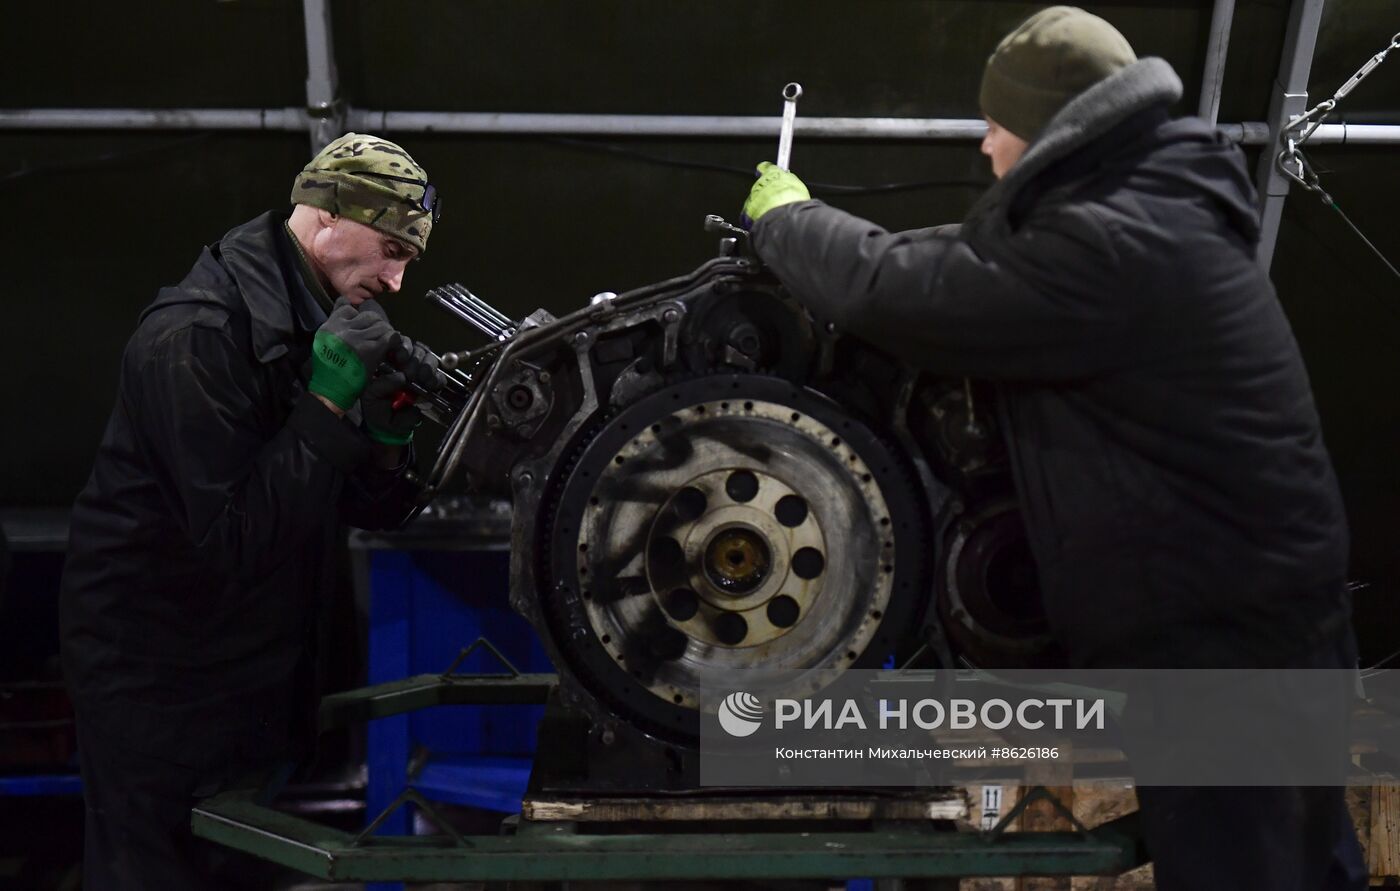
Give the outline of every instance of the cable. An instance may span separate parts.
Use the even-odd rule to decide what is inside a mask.
[[[729,174],[752,181],[756,175],[753,168],[703,161],[672,158],[640,151],[615,144],[562,137],[548,137],[545,141],[566,147],[623,157],[667,167],[702,170]],[[812,191],[843,195],[878,194],[936,188],[969,188],[984,189],[990,186],[990,182],[979,179],[935,180],[898,182],[869,185],[837,184],[803,180]]]
[[[1385,665],[1400,656],[1400,649],[1387,656],[1370,666],[1365,667],[1361,669],[1363,678],[1368,677],[1377,672]]]
[[[1387,258],[1348,217],[1335,202],[1328,193],[1322,192],[1325,203],[1339,214],[1343,220],[1352,230],[1396,277],[1400,280],[1400,272]]]
[[[117,152],[110,152],[82,159],[32,167],[25,167],[0,176],[0,183],[9,183],[35,175],[95,168],[137,157],[182,147],[206,140],[216,134],[212,132],[202,132],[192,136],[140,148]]]

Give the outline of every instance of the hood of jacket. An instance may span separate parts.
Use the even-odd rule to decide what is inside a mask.
[[[1012,229],[1016,215],[1055,183],[1119,165],[1134,167],[1134,176],[1172,189],[1206,193],[1219,205],[1226,218],[1249,242],[1257,241],[1259,229],[1254,188],[1239,158],[1239,150],[1224,135],[1198,118],[1167,119],[1166,107],[1182,96],[1182,83],[1170,65],[1160,58],[1146,58],[1130,65],[1079,94],[1054,116],[1019,161],[979,199],[967,216],[965,226]]]

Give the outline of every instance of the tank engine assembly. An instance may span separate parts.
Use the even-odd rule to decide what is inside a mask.
[[[763,667],[817,672],[900,663],[1026,666],[1053,660],[994,410],[995,394],[986,384],[930,376],[814,318],[745,249],[745,238],[726,237],[719,256],[687,275],[619,295],[598,295],[588,306],[559,319],[541,310],[517,324],[456,285],[428,295],[489,335],[486,347],[443,357],[454,378],[447,433],[424,489],[428,498],[456,479],[482,493],[512,499],[511,605],[533,624],[560,675],[559,697],[539,745],[585,786],[621,789],[693,784],[699,690],[719,671]],[[562,766],[556,784],[571,784]]]

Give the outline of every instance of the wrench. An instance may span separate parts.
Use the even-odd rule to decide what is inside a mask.
[[[785,101],[784,106],[776,164],[781,169],[788,171],[789,167],[797,102],[803,92],[800,84],[793,82],[786,85],[781,92]]]

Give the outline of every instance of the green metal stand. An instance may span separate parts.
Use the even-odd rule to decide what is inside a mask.
[[[192,813],[194,834],[322,879],[359,882],[791,879],[859,876],[877,878],[1117,874],[1146,862],[1134,814],[1089,831],[1075,821],[1076,832],[1005,833],[1013,812],[994,829],[985,833],[944,831],[927,822],[885,824],[865,831],[677,832],[587,835],[585,824],[523,821],[514,835],[462,836],[436,814],[431,804],[410,788],[358,835],[279,812],[262,802],[257,790],[228,792],[203,801]],[[521,674],[503,660],[507,673],[492,675],[423,675],[327,697],[319,713],[322,730],[437,705],[466,704],[524,704],[544,702],[557,679],[551,674]],[[390,813],[410,802],[445,833],[440,836],[373,836],[374,831]]]
[[[1007,833],[990,840],[980,834],[908,829],[853,832],[581,835],[570,824],[536,826],[513,836],[470,836],[361,838],[254,804],[247,793],[228,793],[202,803],[194,812],[195,834],[329,881],[391,881],[418,882],[816,878],[859,876],[882,878],[1038,875],[1106,875],[1119,873],[1144,862],[1133,827],[1125,820],[1102,826],[1085,836],[1074,833]]]

